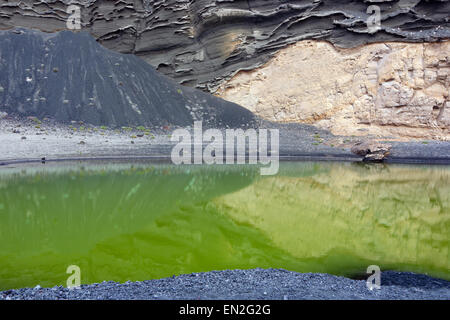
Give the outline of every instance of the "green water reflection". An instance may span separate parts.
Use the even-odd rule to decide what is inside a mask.
[[[82,283],[107,281],[145,280],[193,272],[238,268],[273,267],[305,272],[324,272],[345,275],[363,272],[368,265],[377,264],[383,269],[408,270],[450,279],[449,265],[450,197],[450,167],[362,165],[343,163],[282,163],[278,176],[260,177],[258,168],[250,166],[176,166],[139,163],[127,164],[78,164],[0,169],[0,289],[40,286],[66,285],[66,267],[74,264],[80,266]]]

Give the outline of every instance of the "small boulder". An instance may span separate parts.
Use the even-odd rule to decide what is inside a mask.
[[[363,162],[381,162],[385,160],[389,154],[392,147],[391,145],[372,141],[358,141],[351,149],[352,153],[363,157]]]

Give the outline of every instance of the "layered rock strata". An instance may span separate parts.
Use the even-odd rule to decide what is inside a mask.
[[[183,84],[214,92],[219,84],[240,70],[250,70],[267,62],[278,50],[301,40],[310,39],[326,40],[338,47],[350,48],[368,43],[391,41],[409,41],[413,42],[434,41],[450,37],[449,15],[450,2],[446,0],[369,0],[363,1],[337,0],[194,0],[123,0],[119,1],[99,0],[36,0],[32,1],[0,0],[0,30],[19,26],[38,29],[48,32],[58,31],[67,28],[67,21],[70,15],[67,11],[69,3],[80,6],[82,29],[88,31],[106,47],[124,53],[133,53],[141,57],[162,72]],[[379,28],[374,33],[367,23],[372,20],[376,11],[367,9],[376,4],[381,15]]]
[[[271,61],[259,69],[239,73],[232,79],[221,87],[217,95],[227,100],[234,101],[266,119],[283,122],[299,122],[310,123],[342,135],[388,135],[412,138],[428,138],[450,140],[450,41],[435,43],[399,43],[389,42],[372,44],[350,49],[339,49],[327,42],[308,40],[300,42],[280,51]]]

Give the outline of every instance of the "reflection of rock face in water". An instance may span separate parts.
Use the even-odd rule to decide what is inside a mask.
[[[258,167],[254,166],[105,166],[54,170],[51,163],[23,174],[17,167],[12,175],[0,170],[0,290],[25,286],[65,284],[67,279],[65,271],[69,264],[81,266],[83,283],[100,282],[104,280],[125,281],[167,277],[175,274],[226,269],[281,268],[303,272],[324,272],[342,274],[364,271],[369,264],[378,264],[384,270],[389,267],[428,273],[448,279],[448,255],[450,170],[446,167],[359,166],[346,164],[312,163],[283,163],[277,177],[260,177]]]
[[[341,255],[341,264],[351,269],[355,261],[362,260],[390,268],[397,267],[419,271],[429,268],[444,277],[448,278],[449,256],[448,248],[450,228],[450,170],[441,167],[423,168],[388,166],[360,166],[322,165],[330,169],[325,172],[299,177],[280,176],[263,179],[241,191],[221,197],[217,202],[224,212],[240,223],[250,224],[260,230],[278,246],[299,259],[322,259],[326,263],[336,255]],[[342,259],[346,254],[348,260]]]
[[[0,203],[5,204],[4,215],[0,217],[10,216],[14,219],[0,225],[0,236],[8,236],[10,240],[2,246],[3,251],[21,244],[24,245],[23,252],[45,246],[45,241],[51,241],[58,250],[64,251],[64,247],[70,247],[74,241],[85,243],[84,250],[93,246],[98,242],[119,234],[135,232],[154,219],[177,210],[180,205],[190,205],[194,203],[205,203],[216,197],[235,191],[250,185],[258,171],[254,167],[244,171],[215,169],[205,170],[181,166],[130,166],[117,167],[113,165],[104,167],[88,167],[84,169],[49,169],[26,174],[0,175]],[[36,212],[34,223],[22,225],[27,211]],[[43,231],[35,225],[46,229],[45,239],[41,236]],[[34,237],[32,246],[27,246],[30,237]],[[16,227],[20,232],[13,232]],[[27,237],[22,237],[26,230]]]
[[[79,165],[53,168],[51,164],[33,170],[28,168],[26,173],[17,168],[10,174],[4,171],[0,172],[0,263],[0,289],[34,286],[38,283],[44,286],[65,285],[67,277],[65,271],[68,265],[75,264],[81,266],[83,283],[110,280],[120,281],[168,277],[174,274],[217,269],[217,266],[234,264],[245,268],[238,255],[232,255],[229,248],[246,253],[246,247],[263,246],[253,257],[257,265],[273,266],[264,260],[269,250],[276,251],[258,237],[258,233],[250,228],[237,229],[230,219],[213,214],[209,215],[205,205],[213,198],[247,187],[259,172],[257,168],[220,167],[148,166],[88,166],[84,168]],[[248,233],[255,233],[250,239]]]

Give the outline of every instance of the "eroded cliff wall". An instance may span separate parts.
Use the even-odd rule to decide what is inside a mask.
[[[450,41],[435,43],[397,43],[389,42],[372,44],[350,49],[339,49],[327,42],[305,40],[282,50],[267,64],[256,70],[238,73],[234,78],[220,88],[217,95],[227,100],[234,101],[266,119],[283,122],[299,122],[310,123],[342,135],[365,135],[369,134],[413,138],[427,138],[445,140],[450,140]]]
[[[143,58],[162,72],[176,79],[179,83],[198,87],[213,92],[222,81],[240,70],[251,70],[267,62],[276,51],[300,40],[311,39],[326,40],[339,47],[349,48],[367,43],[389,41],[410,41],[414,42],[433,41],[450,37],[449,15],[450,2],[446,0],[265,0],[125,0],[118,1],[102,0],[35,0],[31,1],[0,0],[0,28],[5,29],[17,26],[40,29],[49,32],[65,29],[69,15],[66,11],[69,3],[79,5],[81,9],[81,24],[83,30],[87,30],[106,47],[124,53],[133,53]],[[368,17],[367,8],[374,4],[379,5],[381,16],[380,30],[371,34],[367,27]]]
[[[104,46],[119,52],[138,55],[162,72],[182,84],[203,89],[244,106],[264,118],[284,122],[291,121],[312,123],[338,134],[372,134],[449,140],[449,45],[447,41],[450,37],[450,1],[446,0],[150,0],[122,0],[118,1],[98,0],[36,0],[32,1],[0,0],[0,30],[20,26],[52,32],[67,28],[69,3],[77,5],[81,11],[81,29],[89,31]],[[367,23],[373,13],[367,10],[370,5],[376,5],[381,13],[379,29],[372,33]]]

